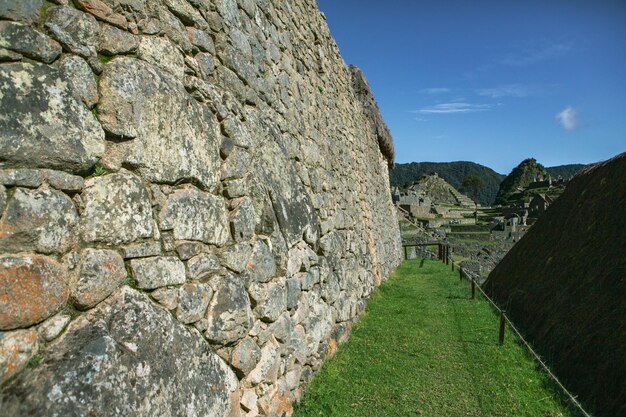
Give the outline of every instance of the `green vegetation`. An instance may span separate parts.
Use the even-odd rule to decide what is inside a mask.
[[[460,282],[457,273],[439,262],[414,260],[404,262],[392,276],[375,291],[362,318],[354,327],[350,340],[339,348],[337,355],[326,362],[316,376],[295,412],[296,417],[321,416],[388,416],[575,416],[560,403],[560,396],[526,351],[507,330],[504,346],[497,345],[498,316],[484,299],[469,300],[469,282]]]
[[[565,179],[566,179],[578,173],[582,169],[587,165],[580,164],[570,164],[568,165],[563,165],[551,167],[546,168],[546,170],[552,177],[554,180],[560,176]]]
[[[98,54],[98,59],[104,64],[106,64],[112,60],[114,58],[111,56],[104,55],[102,54]]]
[[[525,188],[534,181],[538,177],[547,177],[548,174],[544,166],[540,164],[533,158],[530,158],[523,161],[516,167],[510,173],[502,182],[498,191],[495,202],[497,204],[506,205],[512,195],[516,192],[518,188]]]
[[[404,187],[408,184],[417,180],[423,176],[435,172],[450,184],[462,193],[466,193],[477,200],[482,205],[491,205],[495,199],[500,183],[504,176],[487,167],[471,162],[458,161],[446,163],[416,162],[405,164],[396,164],[394,168],[390,171],[390,182],[392,186]],[[482,181],[483,186],[476,190],[476,193],[470,192],[463,187],[463,180],[469,176],[475,176]]]
[[[325,91],[323,87],[322,86],[318,86],[318,90],[320,94],[324,94]]]

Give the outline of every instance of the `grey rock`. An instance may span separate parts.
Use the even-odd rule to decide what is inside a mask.
[[[321,237],[320,242],[320,247],[324,255],[333,254],[337,254],[343,247],[343,241],[338,233],[333,231]]]
[[[300,278],[296,277],[294,278],[287,279],[287,308],[291,310],[297,307],[299,302],[301,290],[302,291]]]
[[[64,193],[53,190],[27,190],[18,188],[8,202],[5,214],[0,221],[0,251],[9,252],[16,252],[32,250],[47,254],[67,252],[74,242],[75,232],[79,222],[78,214],[71,200]]]
[[[160,304],[164,307],[169,310],[174,310],[178,306],[178,302],[179,288],[159,288],[151,293],[151,296]]]
[[[178,305],[176,311],[176,316],[179,321],[186,324],[190,324],[198,321],[204,317],[211,298],[213,295],[213,290],[206,284],[192,284],[188,283],[179,288]]]
[[[230,215],[230,222],[231,230],[234,240],[238,242],[248,241],[253,237],[256,226],[259,221],[255,208],[251,199],[249,198],[243,198],[237,205]]]
[[[263,242],[259,240],[255,244],[253,248],[252,258],[250,260],[250,264],[246,271],[245,276],[248,283],[256,282],[259,283],[264,283],[268,282],[276,275],[277,269],[276,262],[272,253],[267,245]]]
[[[137,167],[142,176],[152,181],[160,183],[174,183],[181,180],[197,180],[205,190],[211,190],[216,185],[218,178],[219,153],[218,149],[219,133],[217,122],[211,113],[188,94],[180,82],[141,61],[131,58],[116,58],[107,65],[100,79],[99,119],[106,131],[116,136],[135,139],[127,153],[127,162]],[[181,114],[181,108],[186,111]]]
[[[21,61],[23,57],[22,56],[22,55],[1,47],[0,48],[0,63],[17,61]]]
[[[108,25],[103,25],[100,30],[98,51],[107,55],[117,55],[135,53],[139,45],[139,41],[138,37],[118,28]]]
[[[235,272],[240,273],[245,270],[252,255],[252,249],[248,243],[240,243],[224,248],[219,254],[219,258],[222,265]]]
[[[228,180],[223,183],[224,191],[224,195],[230,198],[236,198],[246,196],[249,192],[248,179],[234,179],[232,180]]]
[[[89,108],[93,108],[97,103],[99,98],[96,80],[94,75],[88,63],[83,59],[77,56],[70,55],[60,59],[59,68],[69,82],[71,90],[73,91],[76,98],[80,100]]]
[[[206,81],[210,81],[210,76],[214,73],[216,66],[215,60],[211,54],[200,52],[195,57],[195,61],[197,65],[200,72],[199,77]]]
[[[235,28],[236,29],[231,30],[229,34],[230,39],[234,47],[238,52],[242,54],[243,58],[249,62],[252,58],[252,50],[250,44],[248,40],[249,36],[245,33],[240,30]]]
[[[161,246],[159,242],[144,242],[124,247],[124,259],[142,258],[146,257],[157,256],[161,254]]]
[[[85,249],[82,253],[80,267],[79,278],[71,293],[71,298],[78,309],[85,310],[93,307],[111,294],[123,282],[127,275],[123,259],[117,252],[111,250],[89,249]]]
[[[9,186],[14,186],[32,188],[38,188],[43,182],[47,182],[52,187],[63,191],[72,192],[77,192],[82,190],[84,186],[84,179],[80,176],[64,173],[66,172],[47,169],[40,169],[18,168],[12,169],[0,169],[0,183]]]
[[[0,153],[4,162],[15,166],[52,168],[73,172],[84,172],[92,167],[105,151],[104,132],[95,118],[73,95],[68,83],[64,81],[59,71],[46,65],[36,64],[20,63],[0,65],[0,106],[3,110],[4,117],[0,119]]]
[[[34,23],[40,20],[43,0],[21,0],[17,1],[11,0],[0,1],[0,18],[10,20],[18,21],[26,23]]]
[[[86,242],[100,242],[112,244],[129,243],[141,238],[152,238],[153,228],[152,210],[147,191],[138,178],[127,172],[123,172],[92,178],[86,181],[86,187],[82,194],[84,207],[81,218],[82,236]]]
[[[198,242],[181,242],[176,245],[176,252],[181,260],[188,260],[198,255],[202,252],[206,250],[206,246],[202,243]]]
[[[36,169],[20,168],[12,169],[0,169],[0,183],[1,183],[7,186],[14,186],[32,188],[38,188],[43,182],[41,171]]]
[[[220,176],[221,180],[226,180],[242,178],[248,173],[251,168],[251,157],[248,151],[241,148],[235,147],[221,167],[220,172]]]
[[[96,55],[96,47],[98,44],[99,26],[95,18],[74,8],[63,6],[53,6],[48,9],[45,26],[56,40],[64,46],[68,51],[86,58],[91,57]]]
[[[238,384],[236,376],[197,333],[191,332],[168,313],[152,304],[145,295],[125,287],[112,298],[73,322],[61,338],[46,349],[45,364],[17,377],[3,392],[3,412],[7,415],[46,415],[50,416],[97,415],[173,416],[187,415],[190,409],[197,415],[226,416],[232,412],[231,397],[237,389]]]
[[[42,179],[54,188],[70,193],[82,191],[86,182],[84,180],[81,176],[73,175],[60,171],[44,169],[41,172]]]
[[[0,333],[0,384],[4,384],[7,381],[14,375],[18,373],[27,366],[29,360],[37,353],[39,347],[36,331],[32,330],[21,330],[5,333]]]
[[[301,183],[285,149],[274,142],[269,142],[264,148],[256,165],[257,174],[266,185],[278,223],[289,247],[294,245],[301,240],[306,231],[316,234],[319,229],[319,224],[309,196]]]
[[[250,373],[257,365],[261,356],[261,350],[251,337],[246,337],[234,348],[231,354],[230,362],[235,371],[240,378]]]
[[[64,330],[71,320],[71,315],[60,313],[54,316],[42,323],[38,330],[38,332],[42,339],[49,342],[58,337]]]
[[[37,31],[26,25],[16,22],[2,21],[0,24],[0,47],[19,53],[29,58],[47,63],[51,63],[58,58],[62,51],[61,45],[41,32]]]
[[[222,127],[226,135],[233,140],[234,144],[241,147],[245,148],[249,148],[252,144],[252,137],[250,133],[243,123],[233,117],[231,117],[222,121]]]
[[[182,23],[189,26],[193,26],[206,27],[207,24],[199,12],[195,9],[185,0],[164,0],[164,4],[167,6],[170,11],[180,19]]]
[[[261,333],[258,338],[261,343],[265,343],[265,341],[269,340],[269,337],[272,336],[278,341],[282,343],[288,343],[292,335],[294,327],[294,323],[289,314],[289,312],[284,312],[279,316],[277,320],[269,325],[266,330]]]
[[[173,75],[178,79],[182,79],[184,75],[185,64],[183,55],[166,37],[142,37],[137,50],[137,57]]]
[[[336,316],[336,322],[345,322],[351,320],[351,301],[349,297],[345,292],[341,292],[340,296],[339,296],[334,305],[337,313]]]
[[[249,289],[250,297],[254,300],[256,305],[254,309],[254,313],[256,317],[262,320],[271,322],[276,321],[281,314],[287,309],[287,296],[284,281],[280,284],[273,282],[266,284],[254,283],[250,285]]]
[[[139,288],[144,289],[154,289],[165,286],[181,284],[185,283],[186,278],[184,265],[177,257],[153,257],[149,258],[134,259],[130,261],[130,267]]]
[[[36,255],[29,255],[15,256],[5,255],[0,258],[0,330],[7,330],[30,326],[46,319],[59,311],[69,297],[69,280],[65,269],[57,262],[49,258]]]
[[[169,196],[166,204],[161,211],[159,215],[161,230],[173,230],[174,237],[178,240],[195,240],[210,244],[221,245],[225,244],[229,237],[227,214],[224,199],[192,188],[188,189],[177,190]]]
[[[190,54],[193,50],[193,46],[188,38],[186,29],[179,19],[165,8],[162,8],[159,13],[159,23],[161,26],[161,32],[165,34],[170,39],[186,54]]]
[[[221,269],[219,260],[217,255],[202,253],[192,258],[187,262],[190,278],[197,280],[202,280],[210,277],[215,274],[219,273]]]
[[[262,382],[273,384],[275,384],[278,376],[278,372],[280,364],[280,358],[281,348],[279,343],[272,336],[270,339],[263,347],[261,351],[261,357],[255,369],[250,373],[246,379],[251,385],[256,385]]]
[[[341,289],[339,283],[339,279],[336,272],[331,272],[321,278],[321,284],[322,292],[321,294],[323,298],[327,303],[332,303],[336,301],[339,296]]]
[[[231,274],[223,278],[215,278],[212,282],[215,289],[215,293],[210,304],[207,312],[208,326],[205,335],[210,342],[220,345],[226,345],[234,343],[246,336],[253,323],[253,317],[248,296],[241,280]]]
[[[192,27],[188,27],[187,32],[190,40],[193,45],[197,47],[200,51],[209,53],[213,55],[215,54],[215,49],[213,41],[210,35],[205,31],[196,29]]]
[[[0,183],[0,218],[2,217],[4,210],[6,206],[6,198],[7,200],[6,192],[6,188],[2,185]]]

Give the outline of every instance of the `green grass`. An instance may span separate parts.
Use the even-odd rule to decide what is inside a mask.
[[[371,297],[366,312],[354,327],[350,340],[339,348],[337,355],[327,361],[313,380],[301,403],[297,406],[294,416],[353,416],[357,417],[428,416],[575,416],[560,403],[558,393],[525,350],[508,330],[504,346],[497,345],[498,317],[484,299],[469,300],[469,282],[459,282],[458,274],[439,262],[414,260],[404,262],[386,283],[382,284]]]

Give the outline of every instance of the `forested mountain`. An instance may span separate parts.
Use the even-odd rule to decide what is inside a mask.
[[[511,172],[501,183],[497,194],[495,204],[507,204],[509,197],[519,189],[517,188],[526,188],[531,183],[538,180],[542,180],[548,176],[548,173],[543,165],[539,164],[534,158],[528,158],[523,161],[515,168]]]
[[[567,165],[563,165],[551,167],[547,167],[546,170],[551,176],[553,179],[557,179],[560,176],[565,179],[569,179],[569,178],[577,173],[587,165],[581,164],[569,164]]]
[[[390,171],[390,181],[392,186],[404,187],[409,184],[417,180],[424,175],[431,174],[435,172],[441,177],[458,190],[477,200],[480,204],[487,205],[493,204],[501,182],[505,176],[498,173],[487,167],[473,162],[463,161],[456,162],[437,163],[435,162],[415,162],[404,164],[396,164],[394,168]],[[479,183],[474,179],[478,177]],[[475,181],[467,181],[472,178]],[[463,186],[464,180],[466,187]]]

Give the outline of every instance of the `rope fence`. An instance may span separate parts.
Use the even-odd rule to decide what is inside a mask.
[[[466,278],[471,281],[471,298],[475,299],[475,290],[477,287],[479,291],[495,310],[499,312],[500,316],[499,331],[499,343],[501,346],[504,342],[505,328],[505,323],[507,323],[519,339],[545,371],[548,375],[565,394],[568,398],[585,417],[592,417],[582,406],[573,394],[567,389],[550,369],[544,361],[536,352],[506,314],[506,311],[502,309],[485,293],[480,284],[476,283],[476,275],[464,270],[459,264],[459,271],[460,279]]]
[[[582,406],[573,394],[567,389],[550,369],[544,361],[536,352],[506,314],[506,311],[500,308],[491,297],[488,296],[477,281],[478,276],[475,274],[462,268],[460,265],[456,265],[459,270],[459,274],[461,282],[465,278],[469,280],[471,284],[471,299],[475,298],[476,288],[490,304],[500,315],[498,340],[500,345],[504,344],[505,329],[507,323],[522,343],[541,366],[547,374],[566,395],[571,403],[586,417],[593,417]],[[428,243],[410,244],[403,244],[405,259],[408,259],[407,247],[416,247],[437,246],[437,259],[447,265],[450,264],[453,272],[455,268],[455,264],[451,254],[450,245],[439,242],[426,242]]]

